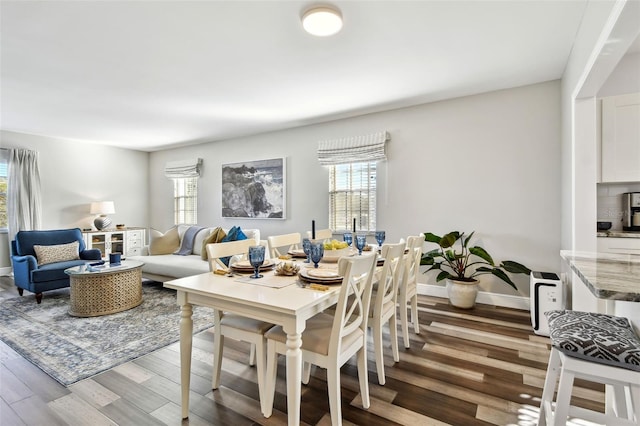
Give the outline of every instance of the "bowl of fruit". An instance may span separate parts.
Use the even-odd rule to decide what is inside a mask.
[[[328,240],[324,242],[324,253],[322,261],[327,262],[337,262],[340,257],[348,256],[352,256],[354,252],[350,246],[344,241],[340,241],[333,239],[335,240]]]

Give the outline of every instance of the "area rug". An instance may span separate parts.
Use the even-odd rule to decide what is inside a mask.
[[[0,339],[13,349],[63,385],[69,385],[178,341],[179,335],[180,308],[176,303],[176,292],[162,287],[159,283],[143,284],[143,303],[136,308],[110,315],[88,318],[73,317],[68,314],[69,302],[68,290],[45,293],[41,304],[37,305],[33,297],[14,297],[0,301]],[[211,309],[195,306],[193,310],[194,333],[213,326],[213,317]]]

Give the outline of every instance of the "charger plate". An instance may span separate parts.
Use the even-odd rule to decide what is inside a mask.
[[[338,275],[336,271],[324,269],[308,268],[304,268],[299,272],[299,276],[304,280],[310,282],[328,284],[338,284],[342,283],[342,277]]]
[[[254,268],[253,267],[248,260],[243,260],[232,264],[231,269],[241,272],[253,272]],[[259,271],[268,270],[275,266],[275,262],[271,259],[265,259],[264,263],[260,266]]]
[[[302,249],[293,249],[288,252],[288,254],[295,258],[306,258],[307,256],[304,252],[304,250]]]

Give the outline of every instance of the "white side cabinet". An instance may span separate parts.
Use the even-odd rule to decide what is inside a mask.
[[[83,233],[85,244],[88,249],[100,249],[103,259],[106,259],[110,253],[120,253],[126,256],[140,255],[145,239],[145,228],[128,228],[121,230],[115,229],[96,231],[84,231]]]
[[[598,252],[625,254],[640,254],[640,238],[626,238],[604,237],[597,237],[597,244]]]
[[[633,182],[640,181],[640,93],[602,98],[602,133],[601,162],[601,182]]]

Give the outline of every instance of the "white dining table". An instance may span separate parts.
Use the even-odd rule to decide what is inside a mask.
[[[308,319],[336,303],[339,295],[339,286],[331,286],[325,291],[303,288],[297,285],[298,277],[274,277],[272,271],[264,271],[265,278],[247,282],[246,277],[228,276],[206,273],[165,282],[163,286],[177,290],[177,303],[181,308],[180,337],[181,389],[182,419],[188,418],[193,326],[192,315],[193,305],[209,307],[216,310],[216,322],[219,322],[220,312],[230,312],[282,326],[287,335],[286,369],[288,425],[300,425],[300,407],[302,368],[301,336]],[[266,286],[272,280],[288,280],[291,284],[278,288]]]

